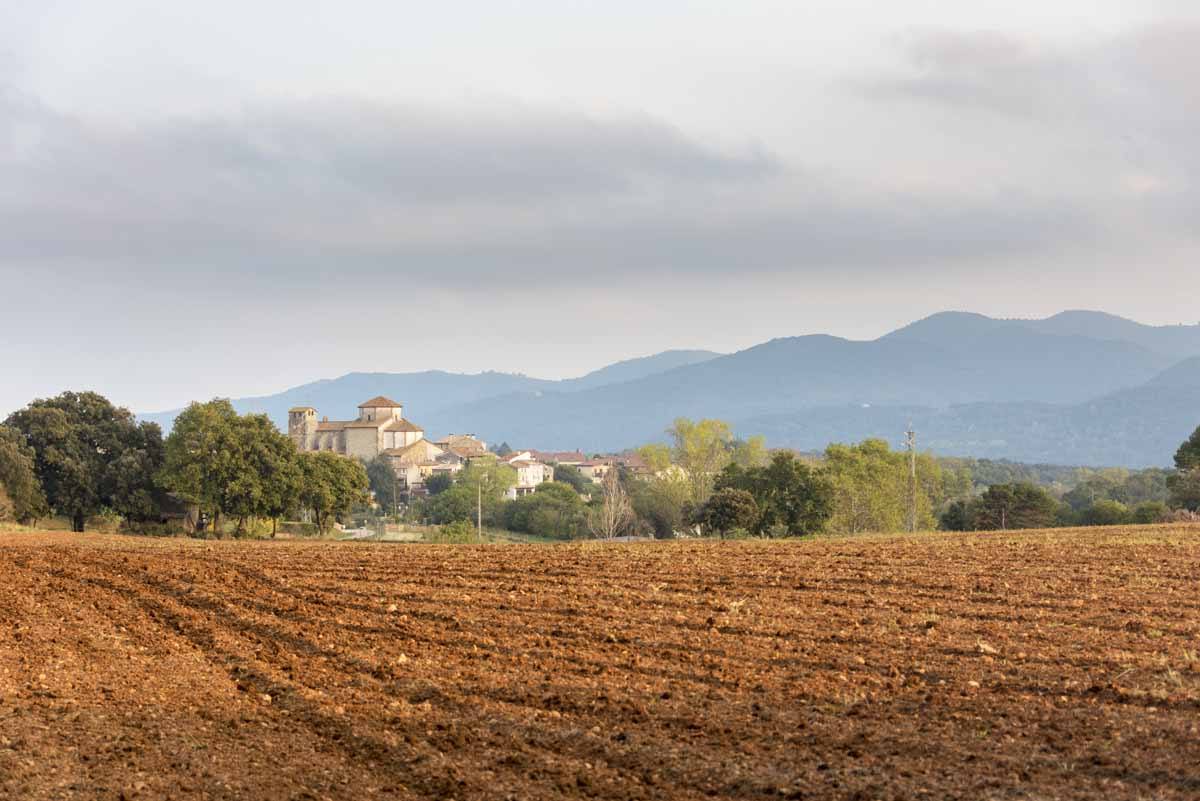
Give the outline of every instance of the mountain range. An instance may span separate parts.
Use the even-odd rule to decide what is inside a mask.
[[[579,378],[554,381],[496,372],[467,375],[435,371],[412,373],[353,373],[292,388],[274,395],[233,400],[239,411],[265,412],[283,428],[291,406],[308,405],[336,420],[352,417],[362,399],[382,394],[404,402],[406,414],[433,435],[472,432],[490,441],[528,448],[609,451],[660,439],[674,417],[717,417],[731,421],[738,436],[765,435],[771,445],[821,450],[829,441],[855,441],[875,435],[897,443],[910,420],[923,446],[937,453],[1047,463],[1138,467],[1168,465],[1176,447],[1200,422],[1200,325],[1150,326],[1100,312],[1069,311],[1041,320],[999,319],[963,312],[941,312],[869,342],[820,335],[780,338],[728,355],[699,350],[672,351],[616,363]],[[141,416],[169,426],[178,410]]]

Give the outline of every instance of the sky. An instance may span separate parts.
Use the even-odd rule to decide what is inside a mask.
[[[613,361],[679,347],[734,351],[776,337],[822,332],[865,340],[942,309],[1031,318],[1074,308],[1100,309],[1157,325],[1200,321],[1200,3],[1142,0],[871,1],[497,0],[474,2],[214,0],[182,6],[150,0],[0,0],[0,415],[65,389],[93,389],[138,412],[174,408],[195,399],[262,394],[352,371],[503,370],[551,378],[579,375]]]

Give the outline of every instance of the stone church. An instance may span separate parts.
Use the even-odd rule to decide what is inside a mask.
[[[289,435],[300,451],[320,451],[325,450],[368,461],[383,453],[394,453],[424,440],[424,429],[403,418],[403,406],[381,395],[359,404],[357,419],[348,421],[329,421],[326,417],[318,421],[316,408],[308,407],[296,407],[289,410]]]

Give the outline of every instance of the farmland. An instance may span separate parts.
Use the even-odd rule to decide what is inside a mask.
[[[1200,528],[1154,527],[775,542],[458,546],[203,542],[70,534],[0,534],[0,798],[646,798],[1197,798],[1200,786]]]

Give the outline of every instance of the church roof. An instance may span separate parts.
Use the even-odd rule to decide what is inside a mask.
[[[399,408],[403,405],[384,396],[380,395],[359,404],[358,408]]]
[[[436,456],[442,453],[442,449],[427,440],[422,439],[403,447],[397,448],[387,449],[382,452],[385,455],[393,457],[404,457],[418,452],[426,456]]]
[[[408,420],[402,418],[392,420],[387,422],[385,430],[396,432],[423,432],[424,429]]]

